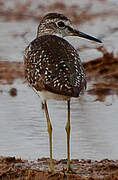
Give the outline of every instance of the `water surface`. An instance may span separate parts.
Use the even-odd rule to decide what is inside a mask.
[[[44,111],[42,107],[40,98],[27,85],[20,82],[17,82],[12,86],[17,88],[19,94],[15,97],[11,97],[7,91],[12,87],[8,86],[0,87],[4,90],[3,94],[0,94],[0,135],[0,155],[11,156],[15,155],[27,159],[35,159],[39,157],[48,156],[49,154],[49,149],[47,128],[45,116]],[[118,158],[118,129],[117,131],[118,123],[118,114],[117,112],[118,102],[117,98],[113,97],[109,97],[109,102],[104,103],[96,101],[94,98],[85,94],[79,99],[72,99],[71,104],[71,158],[82,158],[101,159],[105,158],[116,159]],[[48,104],[50,116],[53,128],[53,152],[54,158],[60,159],[61,158],[66,158],[66,139],[65,126],[67,119],[67,106],[66,102],[62,101],[58,101],[50,100]]]

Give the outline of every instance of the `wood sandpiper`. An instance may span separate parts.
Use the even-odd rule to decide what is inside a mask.
[[[50,170],[53,171],[52,148],[52,127],[50,119],[46,102],[48,99],[65,100],[67,101],[68,113],[68,117],[66,127],[65,127],[67,135],[67,171],[71,170],[70,169],[70,99],[73,97],[78,98],[80,94],[86,87],[86,82],[85,73],[81,61],[77,52],[74,48],[68,41],[63,38],[69,36],[76,36],[84,38],[95,41],[101,43],[101,40],[74,29],[70,21],[67,17],[62,14],[56,13],[50,13],[43,17],[38,27],[37,36],[28,46],[25,50],[24,57],[25,72],[25,76],[28,82],[33,89],[38,92],[41,98],[44,105],[45,115],[46,113],[47,124],[49,136],[50,154]]]

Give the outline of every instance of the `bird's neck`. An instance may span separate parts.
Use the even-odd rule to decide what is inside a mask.
[[[47,30],[41,30],[39,31],[38,29],[37,36],[38,37],[45,35],[53,35],[55,33],[49,29],[45,29]]]
[[[48,28],[47,27],[45,28],[46,27],[42,25],[38,27],[37,36],[38,37],[45,35],[55,35],[59,37],[63,37],[62,34],[60,34],[54,31],[56,30]]]
[[[38,37],[45,35],[52,35],[54,32],[54,30],[47,27],[46,28],[44,24],[40,24],[38,27],[37,36]]]

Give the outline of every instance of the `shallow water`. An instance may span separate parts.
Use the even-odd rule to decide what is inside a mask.
[[[41,105],[41,101],[37,94],[25,84],[20,83],[22,82],[17,82],[12,86],[17,88],[19,94],[15,97],[11,97],[7,91],[12,87],[8,86],[2,86],[3,91],[4,90],[3,94],[0,94],[0,128],[1,126],[0,135],[0,155],[10,156],[14,156],[21,157],[27,159],[35,159],[39,157],[48,156],[49,154],[48,136],[45,115]],[[110,97],[108,103],[94,102],[95,98],[92,97],[85,94],[79,99],[72,99],[71,104],[71,158],[82,158],[101,159],[105,158],[116,159],[118,158],[118,129],[117,131],[118,123],[118,112],[117,114],[118,100],[114,97]],[[64,127],[66,123],[67,117],[66,102],[60,101],[56,101],[50,100],[48,103],[49,111],[52,123],[53,129],[53,152],[54,158],[60,159],[61,158],[66,158],[66,135]]]

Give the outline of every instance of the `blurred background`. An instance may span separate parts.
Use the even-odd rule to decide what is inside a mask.
[[[117,97],[118,91],[118,0],[63,0],[65,1],[41,0],[0,0],[0,155],[5,156],[15,156],[27,159],[37,159],[38,157],[49,156],[48,151],[49,153],[48,135],[44,111],[43,111],[40,99],[27,84],[24,79],[23,64],[23,56],[24,50],[31,41],[36,38],[37,27],[42,17],[49,12],[57,12],[65,14],[72,22],[77,29],[81,31],[97,37],[103,41],[102,45],[79,38],[71,37],[65,38],[77,49],[86,71],[87,75],[88,86],[86,92],[78,99],[72,99],[71,104],[71,157],[74,158],[96,159],[98,160],[106,158],[113,159],[118,159],[118,115],[117,111],[118,107],[118,101]],[[48,103],[49,111],[53,127],[53,150],[54,158],[58,159],[62,158],[66,158],[66,141],[65,126],[67,118],[66,102],[61,102],[50,100]]]

